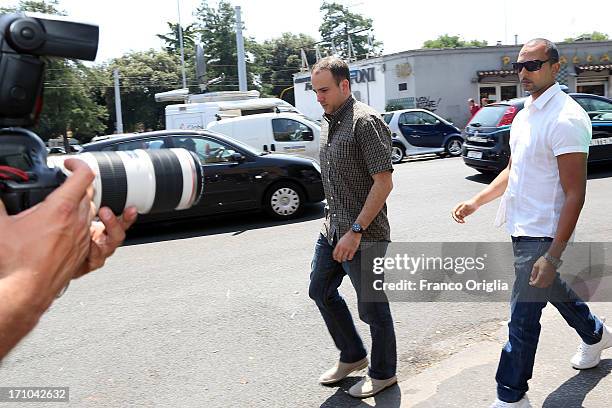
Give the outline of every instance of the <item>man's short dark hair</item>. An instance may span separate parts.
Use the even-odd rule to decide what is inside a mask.
[[[350,73],[348,65],[345,61],[338,57],[334,56],[328,56],[316,62],[312,69],[313,73],[316,70],[329,70],[338,85],[339,85],[341,81],[345,79],[349,81],[349,87],[350,85]]]
[[[545,51],[548,59],[551,64],[559,62],[559,52],[557,47],[555,43],[554,43],[549,40],[542,38],[531,39],[527,44],[529,45],[533,45],[541,43],[545,44]]]

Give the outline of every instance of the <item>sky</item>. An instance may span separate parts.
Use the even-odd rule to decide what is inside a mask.
[[[424,41],[435,38],[442,34],[458,35],[465,40],[477,39],[488,41],[489,45],[495,45],[499,41],[505,44],[514,44],[516,33],[520,44],[534,37],[544,37],[557,42],[584,32],[601,31],[612,37],[612,25],[609,20],[612,13],[612,0],[589,0],[581,11],[580,2],[504,0],[474,1],[440,0],[420,1],[398,0],[338,0],[353,11],[373,19],[373,29],[375,38],[383,42],[385,54],[420,48]],[[60,7],[73,19],[100,25],[100,42],[96,62],[102,62],[133,50],[161,49],[162,44],[155,34],[167,32],[167,21],[178,21],[178,8],[180,4],[182,25],[186,25],[193,21],[192,14],[202,0],[60,0]],[[282,32],[303,33],[320,40],[318,29],[321,19],[320,6],[322,0],[230,0],[231,4],[242,8],[242,19],[246,26],[245,35],[262,41],[280,36]],[[18,0],[0,0],[0,5],[16,5]],[[217,0],[209,0],[209,5],[216,6]]]

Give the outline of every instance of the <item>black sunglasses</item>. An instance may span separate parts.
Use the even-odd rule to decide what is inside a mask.
[[[513,62],[512,65],[514,70],[518,73],[522,71],[523,67],[528,71],[530,72],[534,72],[540,70],[543,64],[551,60],[549,59],[548,59],[544,61],[538,60],[527,61],[521,62]]]

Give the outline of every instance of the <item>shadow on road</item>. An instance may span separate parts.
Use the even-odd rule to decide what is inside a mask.
[[[324,214],[324,202],[306,206],[301,217],[292,220],[282,221],[274,221],[262,213],[257,212],[233,214],[180,221],[156,223],[148,225],[137,225],[128,231],[124,246],[150,243],[229,233],[235,233],[232,235],[238,235],[247,231],[314,220],[322,218]]]
[[[612,370],[612,359],[601,360],[599,365],[595,368],[587,370],[583,370],[565,382],[549,395],[543,403],[543,408],[555,408],[559,407],[578,408],[583,407],[584,400],[590,391],[593,390],[602,379],[609,375]]]
[[[350,396],[348,393],[349,388],[358,382],[362,377],[349,377],[329,387],[332,388],[337,388],[336,393],[327,399],[319,408],[363,408],[370,407],[393,408],[399,408],[401,404],[401,392],[400,387],[396,384],[392,386],[373,397],[374,401],[374,405],[372,405]]]
[[[422,162],[434,160],[439,159],[449,159],[453,158],[445,154],[441,155],[437,154],[423,154],[421,155],[409,156],[403,160],[399,163],[394,164],[394,166],[401,165],[412,162]]]
[[[596,164],[590,164],[588,167],[588,172],[587,179],[589,180],[607,178],[612,178],[612,171],[611,167],[609,163],[598,163]],[[465,177],[466,180],[472,181],[483,184],[488,184],[493,181],[497,174],[485,174],[477,173]]]

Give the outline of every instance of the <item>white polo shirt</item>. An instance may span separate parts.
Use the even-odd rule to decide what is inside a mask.
[[[526,100],[524,108],[516,116],[511,126],[510,143],[512,162],[507,188],[502,198],[495,223],[500,227],[505,221],[507,231],[513,236],[554,237],[565,198],[565,194],[561,186],[556,157],[563,154],[578,152],[588,153],[592,134],[592,127],[588,115],[580,105],[561,90],[559,84],[555,83],[534,101],[531,96]]]

